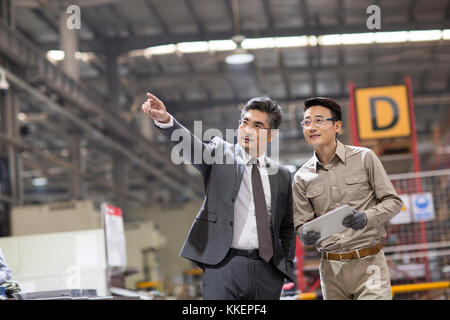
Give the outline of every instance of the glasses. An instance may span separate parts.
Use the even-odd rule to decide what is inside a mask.
[[[316,118],[312,120],[306,119],[301,122],[301,126],[304,128],[308,128],[311,127],[312,124],[314,124],[314,126],[318,128],[323,126],[327,121],[335,121],[338,119],[334,118]]]
[[[248,126],[257,130],[264,129],[270,130],[269,129],[271,128],[267,128],[263,125],[259,123],[255,124],[251,124],[248,120],[239,120],[239,126],[243,128]]]

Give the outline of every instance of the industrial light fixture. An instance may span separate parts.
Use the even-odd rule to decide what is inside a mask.
[[[240,49],[244,51],[240,52],[239,51],[241,50],[237,49],[234,53],[230,55],[225,58],[225,61],[227,64],[238,65],[251,63],[254,59],[254,55],[245,51],[245,49]]]
[[[254,59],[255,58],[253,54],[249,53],[246,49],[242,48],[242,43],[245,39],[245,37],[241,35],[236,35],[232,37],[232,40],[236,43],[237,47],[232,54],[226,57],[225,60],[226,64],[238,65],[251,63]]]
[[[46,55],[48,60],[52,61],[50,62],[55,62],[62,61],[65,57],[65,52],[61,50],[49,50]]]
[[[48,182],[47,178],[43,177],[37,177],[32,179],[32,185],[36,187],[40,187],[45,186],[49,183]]]
[[[6,72],[1,67],[0,70],[0,90],[5,90],[5,91],[9,89],[9,84],[6,78]]]

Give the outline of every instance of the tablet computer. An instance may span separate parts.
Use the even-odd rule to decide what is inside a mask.
[[[321,216],[309,222],[304,224],[303,230],[308,231],[310,230],[322,233],[321,234],[321,238],[317,241],[319,242],[328,237],[332,235],[343,231],[347,229],[342,223],[343,219],[347,216],[351,214],[353,209],[348,205],[343,206],[328,212]]]

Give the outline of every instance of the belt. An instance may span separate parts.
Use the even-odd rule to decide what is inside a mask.
[[[260,259],[259,254],[259,250],[257,249],[247,249],[249,250],[240,249],[230,248],[230,255],[233,256],[244,256],[253,259]]]
[[[359,249],[349,252],[337,254],[323,251],[321,255],[323,259],[332,260],[345,261],[347,260],[358,259],[371,255],[373,255],[379,252],[382,248],[383,247],[381,243],[378,244],[370,247]]]

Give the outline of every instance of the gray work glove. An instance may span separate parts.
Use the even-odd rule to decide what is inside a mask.
[[[302,229],[301,238],[302,241],[305,245],[310,246],[314,245],[321,236],[320,232],[316,232],[311,230],[307,231],[303,230]]]
[[[367,217],[365,213],[360,211],[352,210],[352,214],[349,215],[344,218],[342,223],[345,227],[354,229],[355,230],[360,230],[364,228],[367,224]]]

